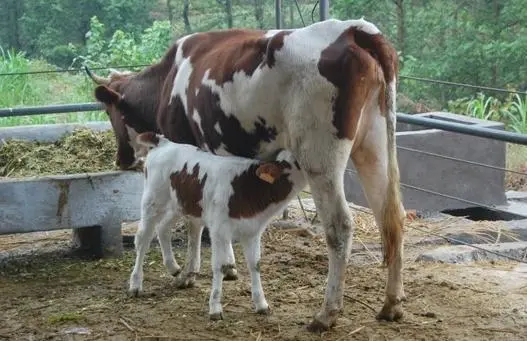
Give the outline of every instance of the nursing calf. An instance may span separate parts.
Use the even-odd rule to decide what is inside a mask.
[[[142,289],[144,258],[156,228],[165,266],[170,274],[178,274],[181,269],[175,260],[170,241],[170,223],[182,215],[190,218],[191,223],[189,227],[198,238],[194,238],[194,244],[199,243],[202,225],[208,226],[212,244],[212,256],[211,260],[213,275],[212,288],[209,301],[210,319],[222,319],[222,281],[228,270],[234,267],[232,241],[235,237],[241,243],[251,276],[252,298],[256,312],[266,314],[269,309],[260,281],[260,238],[270,220],[284,209],[288,203],[307,184],[303,171],[288,150],[279,151],[273,161],[263,161],[231,156],[219,156],[203,151],[192,145],[173,143],[161,135],[148,132],[137,136],[137,144],[148,149],[144,167],[145,183],[141,206],[141,222],[135,238],[136,260],[130,279],[130,294],[138,294]],[[190,285],[199,271],[200,261],[200,245],[190,245],[187,269],[178,278],[179,286]]]

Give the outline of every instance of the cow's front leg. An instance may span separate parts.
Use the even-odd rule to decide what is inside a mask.
[[[346,269],[351,249],[353,232],[352,217],[346,202],[342,185],[342,180],[336,176],[332,178],[324,175],[320,175],[311,178],[310,184],[315,202],[316,206],[324,226],[328,252],[329,265],[327,283],[323,306],[321,311],[316,314],[308,329],[313,332],[318,332],[326,330],[333,326],[336,322],[338,316],[343,307],[343,295],[345,283]]]

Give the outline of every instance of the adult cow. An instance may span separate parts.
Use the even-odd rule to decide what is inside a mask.
[[[404,209],[400,199],[398,167],[395,138],[395,104],[398,61],[396,52],[374,24],[361,20],[327,20],[300,29],[263,31],[243,29],[234,29],[191,34],[177,40],[158,63],[136,74],[113,74],[108,78],[92,77],[101,85],[94,91],[98,100],[105,103],[118,141],[118,163],[123,170],[135,163],[132,144],[136,133],[151,130],[161,133],[176,142],[193,143],[215,154],[268,159],[280,148],[289,148],[306,173],[314,199],[325,229],[329,262],[328,279],[323,306],[308,326],[311,331],[325,330],[334,325],[343,305],[346,267],[350,255],[353,225],[343,188],[343,175],[350,155],[356,167],[368,201],[381,232],[385,263],[388,269],[384,307],[376,317],[387,320],[396,320],[403,316],[401,301],[405,298],[401,274],[402,266]]]

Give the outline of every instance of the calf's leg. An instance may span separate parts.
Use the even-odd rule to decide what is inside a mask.
[[[229,244],[226,250],[227,250],[227,259],[228,265],[225,269],[224,275],[223,279],[227,281],[234,281],[238,279],[238,276],[235,262],[235,258],[233,249],[232,245],[232,241],[229,241]]]
[[[251,288],[252,300],[255,306],[255,311],[260,314],[269,314],[269,306],[265,298],[264,292],[262,287],[260,275],[260,261],[261,247],[260,243],[261,239],[261,235],[260,234],[241,241],[244,251],[244,253],[251,276]]]
[[[153,215],[146,211],[142,216],[137,232],[136,232],[134,241],[136,254],[135,264],[129,280],[129,289],[128,291],[131,296],[138,296],[142,290],[143,276],[143,264],[146,253],[147,253],[154,235],[155,226],[162,216],[159,214]]]
[[[212,252],[211,259],[212,273],[213,271],[212,287],[209,300],[209,316],[211,320],[218,320],[223,319],[223,313],[221,301],[222,293],[222,284],[225,273],[232,268],[232,262],[230,258],[230,252],[232,252],[231,236],[226,234],[225,231],[218,231],[218,227],[211,228],[209,225],[212,245],[211,246]]]
[[[195,280],[200,271],[200,267],[201,235],[204,228],[199,219],[189,218],[187,222],[188,247],[187,252],[187,263],[184,270],[178,277],[176,281],[176,286],[179,288],[187,288],[191,287],[195,284]]]
[[[173,222],[175,217],[167,212],[166,214],[156,226],[157,233],[162,255],[164,265],[167,269],[168,273],[173,276],[177,276],[181,272],[181,268],[175,259],[174,254],[172,249],[170,223]]]

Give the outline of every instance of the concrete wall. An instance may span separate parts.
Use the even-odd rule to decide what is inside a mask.
[[[505,183],[505,173],[501,171],[439,158],[404,150],[399,148],[398,157],[402,183],[488,205],[498,205],[507,203],[504,189]],[[433,129],[428,129],[412,125],[397,123],[397,146],[410,148],[505,168],[506,146],[504,142]],[[403,199],[406,208],[421,211],[441,211],[447,209],[466,208],[474,205],[408,188],[402,187]],[[504,124],[497,122],[491,122],[449,113],[436,112],[417,115],[500,130],[504,130]],[[368,206],[363,193],[362,188],[355,173],[346,172],[344,181],[347,200],[363,206]],[[355,171],[351,158],[347,167]]]

